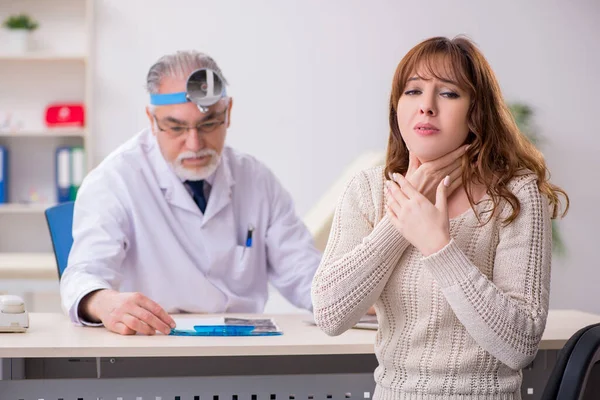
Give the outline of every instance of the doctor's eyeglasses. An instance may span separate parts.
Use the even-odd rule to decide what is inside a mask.
[[[199,133],[211,133],[226,122],[227,118],[227,113],[229,106],[223,111],[216,113],[209,119],[194,127],[186,126],[179,121],[170,117],[164,118],[166,119],[162,122],[167,125],[161,126],[159,123],[156,115],[152,114],[156,125],[159,130],[164,132],[172,138],[177,138],[187,134],[190,130],[194,129]]]

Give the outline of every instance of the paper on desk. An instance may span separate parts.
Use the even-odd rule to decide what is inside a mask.
[[[194,326],[204,326],[225,325],[225,317],[173,317],[176,324],[176,328],[175,329],[179,330],[194,331]]]
[[[362,329],[378,330],[378,323],[376,315],[364,315],[359,321],[359,322],[354,325],[353,328]],[[311,325],[317,325],[313,317],[312,317],[304,321]]]

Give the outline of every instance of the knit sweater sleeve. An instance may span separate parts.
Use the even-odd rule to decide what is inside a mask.
[[[534,359],[545,327],[548,310],[551,261],[551,222],[547,200],[539,191],[536,180],[529,180],[514,192],[520,202],[521,208],[517,218],[508,225],[502,224],[499,230],[499,239],[494,260],[492,280],[488,279],[469,259],[454,240],[438,252],[423,259],[424,264],[436,279],[455,314],[475,341],[488,352],[506,365],[516,370],[522,369]],[[500,217],[505,217],[511,209],[505,206]]]
[[[409,244],[398,232],[386,215],[380,221],[375,222],[375,206],[373,199],[382,197],[373,194],[364,171],[353,178],[346,187],[339,201],[334,217],[330,234],[324,256],[313,280],[312,289],[313,309],[315,321],[320,328],[329,335],[338,335],[355,325],[379,297],[400,257]]]

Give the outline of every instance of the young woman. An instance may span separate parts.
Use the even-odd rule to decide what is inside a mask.
[[[316,323],[328,334],[337,335],[352,327],[373,303],[380,323],[375,348],[379,364],[375,372],[375,399],[520,399],[521,369],[533,360],[545,327],[548,309],[551,257],[551,219],[559,215],[561,194],[569,205],[566,193],[548,181],[548,170],[541,154],[519,131],[504,102],[495,75],[479,50],[468,39],[435,37],[418,44],[401,60],[394,75],[389,111],[390,133],[385,166],[364,171],[353,178],[340,199],[325,254],[313,281],[312,293]],[[451,162],[458,154],[461,162]]]

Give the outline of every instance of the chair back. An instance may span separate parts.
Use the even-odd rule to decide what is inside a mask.
[[[585,392],[588,377],[595,363],[600,360],[600,323],[584,327],[575,333],[567,342],[559,354],[558,358],[545,387],[541,400],[576,400],[581,398]]]
[[[49,230],[57,265],[59,280],[67,266],[68,258],[73,242],[72,232],[73,216],[74,202],[65,202],[45,210],[45,215]]]

